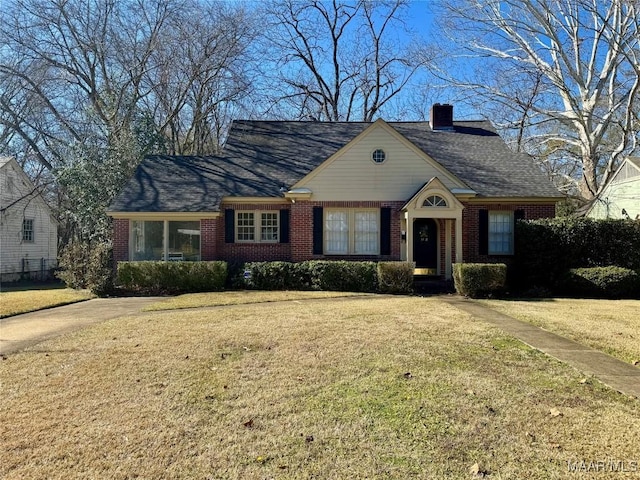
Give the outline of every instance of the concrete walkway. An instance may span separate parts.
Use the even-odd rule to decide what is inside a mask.
[[[635,397],[640,399],[640,369],[632,365],[619,360],[611,356],[525,322],[503,314],[484,306],[477,302],[457,296],[440,297],[446,302],[470,314],[475,318],[495,325],[530,346],[546,354],[572,366],[587,375],[592,375],[608,386],[624,394]]]
[[[53,337],[110,319],[137,313],[145,306],[163,299],[159,297],[126,297],[124,298],[99,298],[72,304],[9,317],[0,320],[0,355],[10,354]]]

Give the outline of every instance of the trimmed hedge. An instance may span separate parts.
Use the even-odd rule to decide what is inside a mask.
[[[265,290],[315,290],[338,291],[369,292],[377,292],[377,270],[375,262],[323,261],[305,261],[300,263],[282,262],[250,262],[245,264],[242,274],[247,276],[244,281],[244,286],[249,288]]]
[[[235,265],[230,285],[233,288],[241,287],[264,290],[315,290],[365,292],[401,293],[411,293],[413,286],[413,264],[406,262],[383,262],[333,261],[307,261],[296,263],[277,261],[275,262],[247,262],[243,266]]]
[[[272,262],[253,262],[245,263],[237,274],[242,280],[241,286],[261,290],[311,290],[311,284],[310,274],[306,265],[299,263],[294,263],[282,261],[276,261]],[[248,278],[243,278],[246,271]]]
[[[458,263],[457,263],[453,264],[453,273],[455,288],[458,294],[476,298],[500,292],[504,289],[506,284],[507,268],[505,264]]]
[[[636,298],[640,297],[640,276],[634,271],[626,268],[614,266],[609,266],[605,267],[578,268],[569,270],[569,273],[565,277],[564,289],[567,294],[574,296],[579,296],[601,298]]]
[[[523,290],[535,287],[544,287],[552,291],[561,291],[568,271],[573,268],[617,266],[640,271],[640,222],[629,220],[599,220],[571,217],[517,222],[515,230],[515,255],[511,279],[516,287]]]
[[[411,293],[413,290],[415,264],[411,262],[379,262],[377,265],[378,287],[379,292],[383,293],[402,294]]]
[[[184,293],[223,290],[227,277],[227,263],[220,261],[194,262],[136,261],[138,262],[118,262],[117,277],[118,283],[126,289],[142,291],[146,293]]]

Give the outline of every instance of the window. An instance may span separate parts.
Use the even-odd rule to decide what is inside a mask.
[[[505,255],[513,253],[513,226],[514,224],[512,212],[489,212],[489,228],[488,251],[489,255]]]
[[[423,206],[428,207],[447,207],[447,203],[445,199],[443,197],[436,195],[431,195],[424,201]]]
[[[331,254],[377,255],[379,251],[379,243],[380,235],[379,231],[380,219],[378,210],[362,210],[346,209],[342,210],[332,209],[326,209],[324,221],[324,240],[325,244],[324,253]]]
[[[251,242],[255,241],[255,231],[254,212],[237,212],[237,219],[236,223],[237,227],[237,240],[240,242]]]
[[[22,242],[34,242],[34,219],[23,219],[22,226]]]
[[[265,211],[238,211],[236,214],[236,238],[238,242],[264,242],[266,243],[279,241],[279,212],[275,211],[263,212]]]
[[[261,215],[261,231],[260,240],[264,242],[278,242],[278,213],[274,212],[262,212]]]
[[[384,150],[380,149],[376,149],[372,154],[372,158],[373,162],[378,163],[382,163],[385,161],[386,157]]]
[[[147,260],[194,261],[200,261],[200,221],[137,221],[133,220],[131,224],[131,259],[135,261]]]

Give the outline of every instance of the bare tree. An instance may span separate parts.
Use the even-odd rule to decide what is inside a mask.
[[[582,197],[588,199],[595,197],[614,171],[622,156],[637,148],[638,132],[633,123],[639,109],[640,77],[640,15],[637,2],[625,0],[464,0],[443,3],[445,26],[458,46],[458,58],[478,66],[476,70],[468,69],[458,78],[448,75],[447,69],[441,68],[440,74],[450,85],[463,88],[482,102],[490,102],[512,112],[512,118],[520,118],[521,145],[526,144],[548,162],[562,163],[562,168],[555,168],[556,173],[566,179],[572,179]]]
[[[149,94],[144,100],[145,109],[152,112],[155,122],[166,139],[169,152],[176,154],[201,154],[214,153],[221,145],[224,134],[232,119],[228,117],[228,112],[250,95],[254,89],[249,67],[252,63],[251,46],[257,30],[254,15],[241,6],[232,8],[223,4],[204,5],[194,3],[184,6],[179,16],[170,19],[170,26],[161,43],[152,54],[153,67],[145,79]]]
[[[295,112],[296,117],[330,121],[371,120],[387,108],[413,77],[422,64],[398,36],[409,33],[402,19],[407,0],[380,1],[360,0],[355,2],[341,0],[315,1],[283,0],[270,3],[266,12],[272,23],[268,32],[270,44],[277,59],[277,80],[283,87],[274,100],[277,104]]]

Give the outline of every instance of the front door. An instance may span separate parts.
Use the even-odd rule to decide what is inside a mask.
[[[430,275],[437,275],[438,235],[438,228],[435,220],[427,218],[422,219],[415,219],[413,227],[413,259],[416,265],[416,269],[426,269]]]

